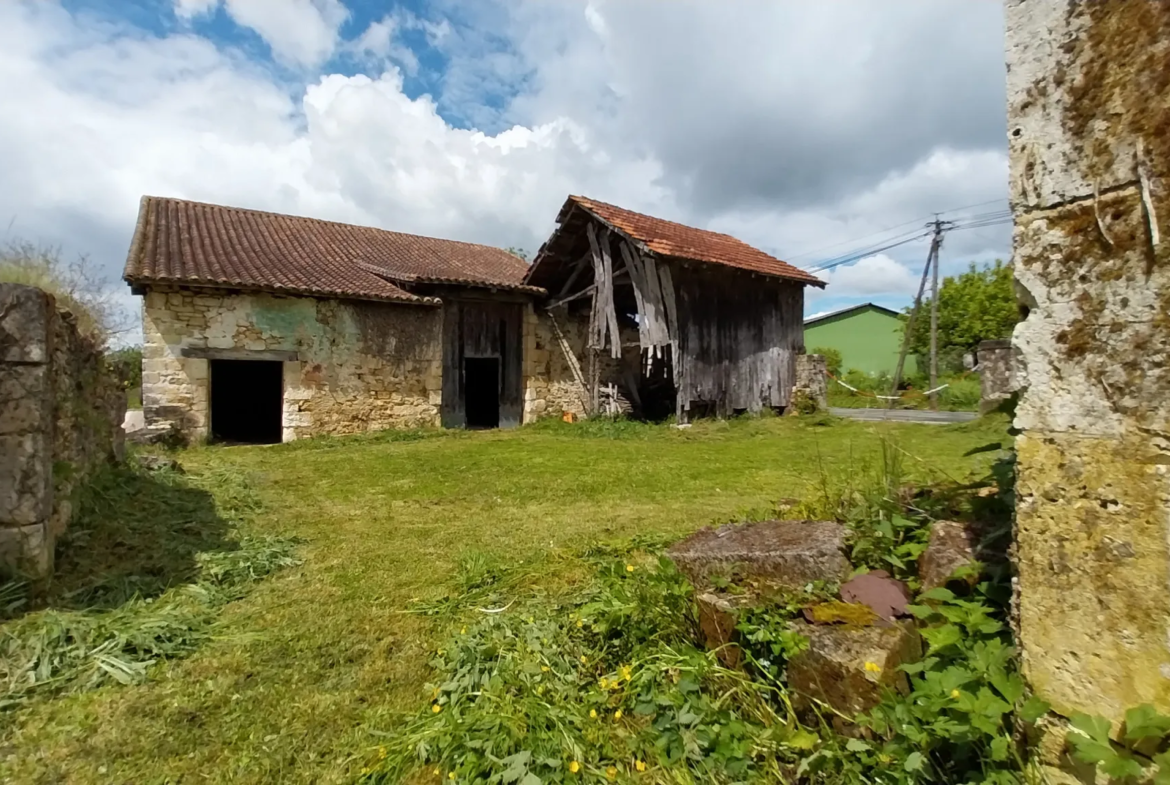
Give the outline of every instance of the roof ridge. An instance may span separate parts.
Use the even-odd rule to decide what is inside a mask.
[[[333,220],[247,207],[243,207],[176,197],[158,196],[147,194],[141,197],[140,204],[148,200],[158,202],[174,202],[203,207],[208,207],[238,212],[301,220],[344,227],[366,229],[407,237],[424,239],[508,253],[506,249],[491,245],[406,232],[374,226]]]
[[[586,202],[600,205],[631,213],[639,214],[651,219],[694,231],[699,231],[729,239],[753,249],[759,250],[739,238],[727,233],[686,224],[674,220],[653,215],[644,212],[640,212],[589,197],[578,195],[570,195],[570,198],[579,203]]]

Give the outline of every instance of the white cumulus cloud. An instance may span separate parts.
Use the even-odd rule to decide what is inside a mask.
[[[212,11],[222,3],[229,16],[239,25],[252,29],[268,44],[277,59],[288,64],[306,67],[316,66],[328,59],[338,45],[340,28],[350,14],[340,0],[175,0],[176,13],[182,18],[189,19]]]

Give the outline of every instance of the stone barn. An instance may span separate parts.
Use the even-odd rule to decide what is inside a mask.
[[[729,236],[687,227],[572,196],[533,267],[502,249],[306,218],[166,198],[144,197],[123,277],[143,299],[143,410],[148,432],[174,433],[186,439],[270,443],[314,435],[351,433],[393,427],[511,427],[545,416],[627,412],[648,416],[708,412],[720,415],[788,406],[802,343],[803,286],[822,282]]]
[[[632,408],[650,416],[675,413],[680,421],[706,414],[721,416],[788,407],[804,353],[803,326],[804,287],[826,285],[816,277],[727,235],[647,216],[583,197],[570,196],[557,217],[558,227],[539,252],[524,282],[551,293],[544,308],[553,325],[572,323],[585,332],[585,340],[574,347],[579,378],[588,392],[590,411]]]
[[[176,431],[186,438],[275,443],[312,435],[428,425],[489,427],[518,425],[524,416],[526,378],[539,370],[523,368],[524,329],[531,330],[532,300],[545,292],[522,283],[528,264],[503,249],[318,220],[172,199],[144,197],[123,278],[143,297],[143,407],[148,430]]]

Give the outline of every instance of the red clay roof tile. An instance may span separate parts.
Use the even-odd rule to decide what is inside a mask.
[[[649,216],[585,197],[573,195],[569,197],[569,203],[575,203],[631,237],[642,242],[654,253],[712,263],[721,264],[822,287],[826,284],[814,275],[773,257],[729,235],[696,228],[670,221]]]
[[[422,303],[436,301],[409,293],[394,283],[434,282],[521,289],[528,264],[505,250],[482,245],[431,238],[315,219],[175,199],[146,196],[141,201],[138,223],[123,276],[130,283],[167,283],[248,288],[269,291],[337,297]]]

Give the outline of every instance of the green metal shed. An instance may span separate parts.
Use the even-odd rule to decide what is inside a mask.
[[[903,336],[902,322],[898,312],[872,303],[865,303],[811,318],[804,322],[805,345],[810,353],[819,348],[833,348],[840,352],[842,359],[842,371],[857,370],[872,374],[885,373],[892,375],[895,370]],[[908,355],[904,369],[904,375],[916,373],[915,356]]]

